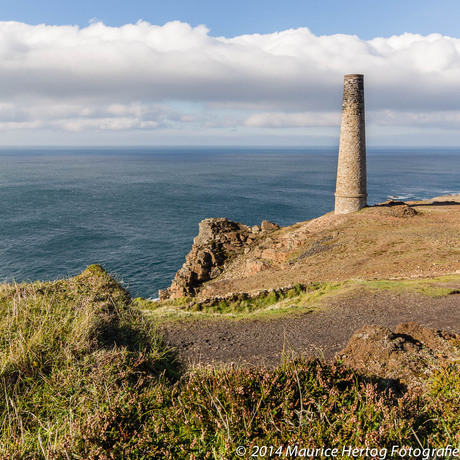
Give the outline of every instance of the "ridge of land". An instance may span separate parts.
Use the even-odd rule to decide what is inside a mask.
[[[381,279],[405,279],[431,277],[460,273],[460,195],[433,198],[427,201],[403,202],[390,200],[382,204],[365,208],[358,212],[344,215],[326,214],[316,219],[281,228],[275,224],[250,227],[223,219],[207,219],[201,223],[199,233],[183,267],[179,270],[164,298],[192,297],[201,298],[210,298],[228,295],[232,293],[248,293],[271,289],[278,289],[299,283],[324,282],[339,282],[352,279],[374,280]]]

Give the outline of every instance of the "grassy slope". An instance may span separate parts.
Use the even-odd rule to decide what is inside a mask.
[[[132,304],[128,294],[98,266],[92,266],[75,278],[53,282],[0,286],[0,457],[5,458],[142,458],[147,459],[234,458],[237,445],[247,446],[250,454],[252,445],[295,445],[313,447],[346,445],[388,447],[394,444],[439,447],[460,443],[460,379],[457,367],[447,367],[432,379],[422,395],[407,394],[397,397],[389,392],[387,383],[356,375],[337,364],[332,366],[318,361],[288,362],[273,370],[232,369],[196,370],[177,379],[179,370],[165,351],[155,333],[153,324]]]
[[[86,449],[87,437],[103,430],[100,423],[113,406],[127,404],[134,393],[141,392],[163,372],[170,376],[173,369],[151,326],[137,310],[131,308],[129,295],[98,266],[91,266],[78,277],[49,283],[5,284],[0,287],[0,411],[0,454],[5,457],[26,458],[47,457],[51,452],[74,453]]]

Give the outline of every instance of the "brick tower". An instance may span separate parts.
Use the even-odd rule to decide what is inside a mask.
[[[340,139],[335,198],[335,214],[344,214],[357,211],[366,206],[367,192],[366,187],[366,153],[365,130],[364,91],[363,75],[357,74],[352,74],[344,76],[344,83],[342,117]]]

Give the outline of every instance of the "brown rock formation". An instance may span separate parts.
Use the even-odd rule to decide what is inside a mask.
[[[199,225],[199,232],[182,268],[178,271],[171,285],[167,290],[159,292],[161,300],[172,299],[184,296],[195,296],[198,292],[203,283],[219,276],[227,261],[238,255],[243,253],[245,245],[255,239],[251,227],[223,218],[210,218],[202,221]]]
[[[414,388],[418,386],[445,362],[451,362],[458,361],[460,357],[460,336],[446,332],[431,329],[412,322],[399,324],[394,332],[383,326],[368,325],[357,331],[350,340],[346,348],[338,353],[336,358],[342,360],[344,364],[358,371],[368,373],[382,378],[399,380],[409,387]]]
[[[266,232],[267,231],[272,231],[280,229],[280,227],[278,224],[269,222],[270,221],[264,220],[261,224],[261,230]]]

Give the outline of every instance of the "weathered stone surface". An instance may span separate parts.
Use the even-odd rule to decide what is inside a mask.
[[[352,74],[344,76],[343,104],[337,176],[335,199],[335,214],[344,214],[357,211],[366,206],[367,191],[366,186],[366,152],[365,129],[364,90],[363,75]]]
[[[460,337],[454,334],[425,327],[413,322],[399,324],[393,332],[384,326],[368,325],[357,331],[350,340],[346,348],[338,353],[336,358],[342,360],[344,364],[358,371],[374,375],[382,378],[398,380],[410,387],[416,388],[444,363],[458,361],[460,357]]]
[[[266,220],[263,220],[261,224],[261,230],[265,232],[270,231],[272,231],[280,229],[280,227],[278,224],[270,222]]]
[[[270,266],[267,262],[260,260],[248,260],[246,264],[246,272],[249,276],[254,274],[270,268]]]
[[[182,268],[178,271],[170,287],[165,291],[159,291],[160,300],[171,299],[186,296],[195,296],[205,282],[218,276],[224,267],[226,261],[244,252],[245,245],[254,240],[251,227],[223,218],[204,219],[199,225],[199,232]]]

